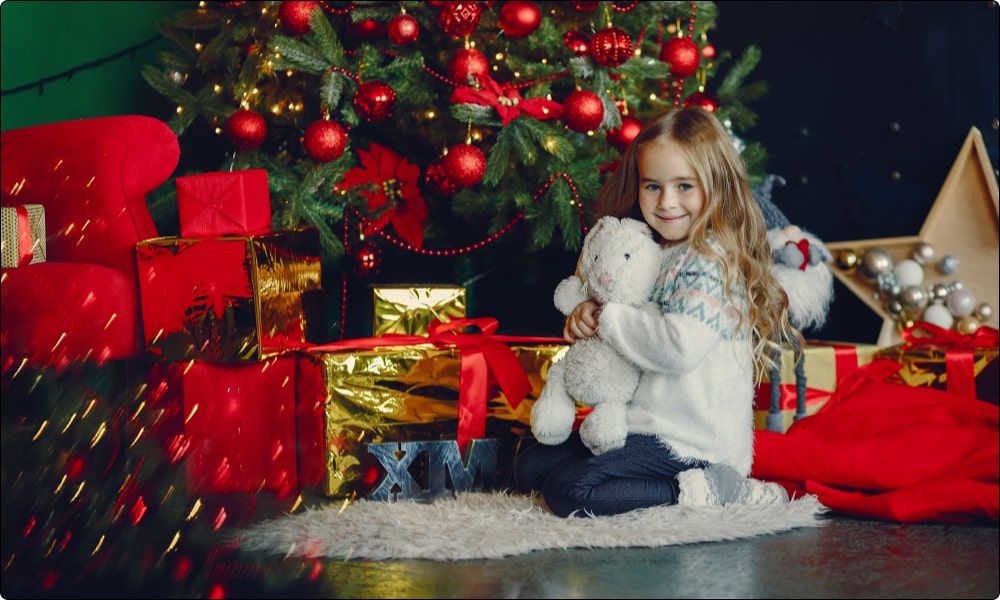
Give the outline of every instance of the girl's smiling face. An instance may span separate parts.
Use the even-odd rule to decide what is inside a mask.
[[[705,194],[694,170],[688,163],[680,149],[674,142],[669,140],[644,144],[638,152],[639,204],[645,222],[659,234],[667,246],[683,241],[688,237],[693,221],[701,214],[705,204]]]

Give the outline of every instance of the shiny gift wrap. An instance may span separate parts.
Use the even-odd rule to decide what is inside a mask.
[[[373,335],[378,336],[387,334],[426,335],[429,324],[433,321],[448,322],[466,317],[466,295],[464,287],[454,286],[379,285],[373,287],[374,310],[373,327]]]
[[[804,350],[805,396],[805,415],[815,414],[829,399],[841,380],[859,367],[874,361],[879,349],[876,345],[844,344],[810,341]],[[781,416],[782,425],[781,432],[786,431],[794,421],[798,406],[798,393],[795,369],[795,353],[790,349],[783,349],[780,358],[780,381],[778,389],[778,410]],[[769,371],[763,377],[756,390],[754,410],[754,425],[756,429],[767,429],[767,418],[772,406],[772,385]]]
[[[157,238],[141,242],[137,248],[144,331],[148,352],[155,357],[170,360],[197,359],[210,362],[254,361],[281,353],[318,337],[314,332],[322,326],[322,300],[318,233],[315,227],[250,236],[238,236],[203,239]]]
[[[463,353],[470,354],[470,349],[426,343],[426,339],[407,344],[391,345],[390,338],[368,338],[383,341],[384,347],[352,349],[345,347],[358,339],[328,346],[346,346],[342,349],[312,350],[300,362],[298,424],[300,451],[300,478],[304,486],[317,487],[328,496],[342,496],[367,493],[382,475],[376,463],[367,453],[366,443],[380,442],[456,439],[460,423],[468,414],[460,399],[462,392]],[[498,465],[509,469],[516,441],[530,430],[530,409],[541,390],[550,365],[568,346],[552,338],[517,338],[496,336],[512,350],[527,379],[530,389],[519,403],[511,403],[490,373],[483,382],[486,390],[485,429],[479,437],[499,438],[500,442]]]
[[[0,255],[2,267],[7,268],[24,266],[46,261],[46,238],[44,205],[38,204],[22,205],[0,207]]]
[[[929,386],[996,404],[1000,403],[1000,367],[997,329],[986,326],[980,327],[974,335],[963,335],[956,331],[944,329],[922,321],[902,334],[907,343],[883,349],[879,354],[879,358],[886,358],[902,364],[902,368],[890,379],[914,386]]]

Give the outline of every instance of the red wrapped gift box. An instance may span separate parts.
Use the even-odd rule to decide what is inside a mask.
[[[271,216],[266,169],[244,171],[216,172],[176,178],[176,185],[181,235],[185,237],[208,237],[226,235],[245,235],[268,232],[271,228]]]
[[[232,366],[193,362],[182,376],[185,440],[190,444],[187,463],[188,487],[191,494],[212,493],[254,492],[264,489],[278,492],[279,496],[289,494],[297,485],[296,426],[296,357],[283,357],[260,363]]]

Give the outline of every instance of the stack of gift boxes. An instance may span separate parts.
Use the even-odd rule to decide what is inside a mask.
[[[568,347],[561,339],[498,336],[494,319],[466,319],[464,289],[451,287],[387,286],[374,288],[373,337],[318,345],[324,331],[318,233],[311,228],[272,232],[265,171],[209,173],[177,180],[182,237],[148,239],[137,247],[146,346],[181,391],[183,428],[168,444],[168,453],[186,455],[190,493],[215,493],[273,491],[284,495],[305,487],[329,496],[348,496],[369,493],[385,473],[367,444],[454,439],[464,454],[474,439],[489,437],[499,439],[500,484],[508,483],[513,453],[521,439],[530,432],[530,407],[540,394],[549,367]],[[868,345],[809,343],[797,365],[792,351],[783,352],[757,389],[755,426],[783,432],[796,420],[819,410],[845,378],[881,355],[908,364],[900,376],[906,383],[944,385],[944,351],[926,342],[918,349],[882,349]],[[972,351],[975,374],[997,368],[995,347]],[[933,376],[936,355],[942,374]],[[923,377],[906,375],[917,368]],[[908,358],[923,356],[919,365]]]

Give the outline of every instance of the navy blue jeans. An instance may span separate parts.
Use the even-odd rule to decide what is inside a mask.
[[[540,489],[547,504],[556,515],[566,517],[578,510],[577,516],[598,515],[613,515],[651,506],[676,504],[679,492],[676,476],[683,470],[708,466],[706,462],[679,462],[655,436],[634,434],[628,436],[624,447],[594,457],[582,442],[575,431],[566,442],[557,446],[548,446],[537,443],[525,449],[518,455],[515,465],[515,482],[519,491],[525,493]]]

